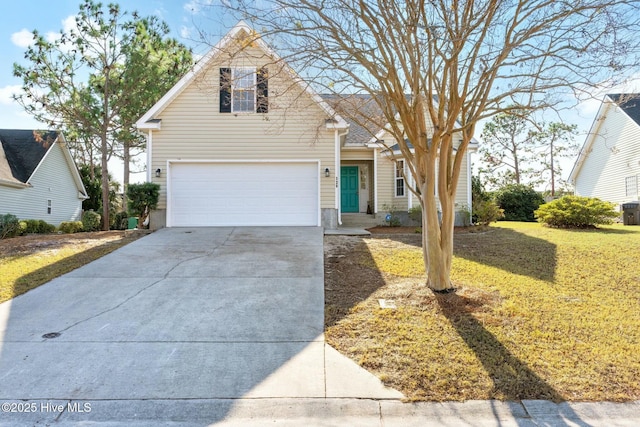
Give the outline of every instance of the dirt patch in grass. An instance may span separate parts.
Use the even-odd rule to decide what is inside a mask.
[[[506,400],[541,399],[579,401],[624,401],[640,399],[640,364],[636,361],[640,350],[640,278],[634,256],[640,249],[640,230],[616,228],[594,231],[571,231],[547,229],[537,224],[503,224],[482,233],[460,233],[456,235],[452,278],[458,292],[438,296],[425,287],[419,234],[380,234],[369,237],[325,236],[325,302],[327,342],[379,377],[389,386],[399,389],[411,400],[445,401],[449,400],[494,399]],[[379,299],[391,300],[397,309],[381,309]]]
[[[0,240],[0,302],[8,300],[105,255],[147,234],[145,230],[133,231],[105,231],[69,234],[43,234],[22,236]]]

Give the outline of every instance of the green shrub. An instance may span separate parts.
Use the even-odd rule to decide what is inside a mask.
[[[82,216],[82,221],[83,227],[85,231],[98,231],[101,227],[101,216],[99,213],[89,210],[91,211],[85,211]]]
[[[384,204],[382,208],[383,210],[389,212],[385,217],[385,222],[391,227],[398,227],[402,224],[399,216],[398,215],[399,209],[394,205],[390,205]]]
[[[411,220],[420,224],[422,224],[422,209],[421,205],[418,205],[413,207],[408,210],[408,215]]]
[[[146,182],[148,183],[136,184],[130,184],[127,189],[128,204],[129,210],[132,216],[138,217],[138,228],[142,228],[145,221],[151,210],[155,209],[158,203],[160,186],[158,184]]]
[[[129,215],[127,214],[128,213],[123,211],[118,213],[112,217],[113,222],[111,228],[113,230],[126,230],[128,227],[128,219]]]
[[[605,202],[597,198],[593,198],[569,195],[552,201],[540,207],[535,213],[538,221],[552,227],[565,228],[588,228],[603,224],[609,224],[620,215],[615,209],[614,203]]]
[[[500,208],[504,210],[504,219],[510,221],[535,221],[534,211],[540,207],[544,202],[542,195],[534,190],[532,187],[520,184],[512,184],[504,187],[497,191],[495,195],[495,201]]]
[[[65,221],[67,222],[62,222],[59,226],[59,231],[63,233],[71,234],[79,232],[84,231],[84,227],[82,222],[80,221]]]
[[[20,232],[20,224],[18,219],[15,215],[11,214],[0,215],[0,239],[17,236]]]
[[[44,234],[54,232],[56,227],[52,225],[43,220],[28,219],[20,221],[20,228],[21,234]]]
[[[463,227],[467,227],[471,225],[472,217],[471,212],[467,204],[459,204],[455,203],[456,211],[456,220],[459,220],[461,222]]]
[[[490,200],[479,200],[474,203],[473,213],[476,223],[483,226],[487,226],[491,223],[496,221],[504,217],[504,210],[499,207],[494,201]]]

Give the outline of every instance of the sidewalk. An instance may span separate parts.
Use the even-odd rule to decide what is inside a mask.
[[[28,401],[38,407],[38,412],[25,414],[18,418],[13,414],[1,414],[0,426],[34,425],[69,426],[151,427],[160,426],[187,427],[221,426],[225,427],[256,426],[303,426],[340,427],[344,426],[425,427],[492,427],[531,426],[628,427],[640,425],[640,402],[618,404],[614,403],[566,403],[556,404],[545,401],[502,402],[494,401],[480,401],[432,403],[403,403],[398,400],[350,399],[326,399],[268,398],[261,399],[113,400],[87,401]],[[48,407],[52,411],[48,417],[42,418]],[[53,411],[59,407],[66,408],[61,414]]]

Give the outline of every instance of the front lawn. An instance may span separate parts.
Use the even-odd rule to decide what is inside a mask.
[[[377,375],[387,384],[400,390],[411,400],[537,399],[595,401],[599,400],[622,401],[640,398],[640,227],[609,226],[598,230],[569,231],[546,228],[536,223],[502,222],[483,233],[461,233],[456,235],[452,278],[458,292],[437,296],[425,287],[419,235],[375,235],[370,238],[326,236],[326,340],[334,347]],[[378,302],[380,298],[394,301],[397,309],[382,309]]]
[[[0,303],[26,292],[55,278],[103,256],[135,240],[145,234],[145,231],[128,232],[120,231],[110,231],[108,232],[92,232],[72,234],[41,234],[15,237],[0,240]]]

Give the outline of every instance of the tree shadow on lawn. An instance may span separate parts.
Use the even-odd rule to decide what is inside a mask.
[[[444,315],[467,345],[475,354],[494,384],[491,395],[497,399],[511,401],[534,400],[547,400],[558,403],[566,400],[549,384],[535,373],[523,362],[515,356],[488,330],[471,314],[478,307],[478,301],[453,293],[433,293]],[[581,420],[580,416],[566,403],[554,406],[555,412],[546,415],[557,419],[559,425],[568,425],[566,420],[570,420],[574,424],[581,427],[590,427],[591,425]]]
[[[25,274],[17,279],[12,287],[9,291],[9,299],[16,297],[52,280],[57,277],[70,272],[115,250],[137,239],[137,237],[126,237],[120,240],[104,243],[87,249],[81,252],[62,259],[58,261],[40,268],[34,271]]]
[[[432,293],[442,312],[469,348],[473,351],[493,382],[494,388],[491,394],[494,399],[510,401],[533,400],[547,400],[560,403],[565,400],[555,389],[519,359],[474,317],[472,313],[482,308],[483,301],[454,293]],[[349,315],[352,308],[371,297],[374,293],[386,285],[385,278],[377,269],[366,265],[375,265],[373,257],[366,244],[362,242],[337,254],[329,255],[325,254],[325,272],[331,271],[331,275],[325,275],[325,328],[330,328]],[[580,427],[590,427],[567,404],[555,405],[555,413],[547,415],[557,416],[559,424],[568,419]],[[409,244],[419,245],[419,236],[384,235],[378,237],[389,238]],[[532,425],[529,421],[522,425]]]
[[[353,246],[343,249],[344,253],[333,254],[325,253],[324,265],[325,273],[325,329],[334,325],[349,314],[350,310],[361,302],[366,300],[374,293],[385,285],[385,281],[379,270],[374,267],[375,263],[367,245],[359,238],[354,240]]]
[[[494,385],[491,395],[495,398],[514,401],[526,399],[537,399],[550,400],[557,402],[564,400],[560,394],[515,356],[489,331],[471,314],[478,308],[479,302],[472,298],[457,294],[453,292],[444,294],[440,293],[433,293],[444,315],[467,345],[475,354],[492,380]]]
[[[493,267],[515,274],[549,282],[554,282],[557,261],[556,257],[557,251],[556,245],[545,240],[527,235],[510,229],[502,228],[492,228],[488,231],[483,233],[472,233],[456,234],[454,238],[454,255],[474,262]]]
[[[557,250],[556,245],[545,240],[534,237],[506,228],[490,228],[485,232],[470,232],[463,230],[457,230],[454,234],[454,256],[459,257],[488,266],[494,267],[511,273],[549,282],[554,281],[557,262],[556,257]],[[384,238],[421,248],[422,244],[420,234],[376,234],[371,237]],[[612,232],[619,232],[614,229],[607,229]]]

